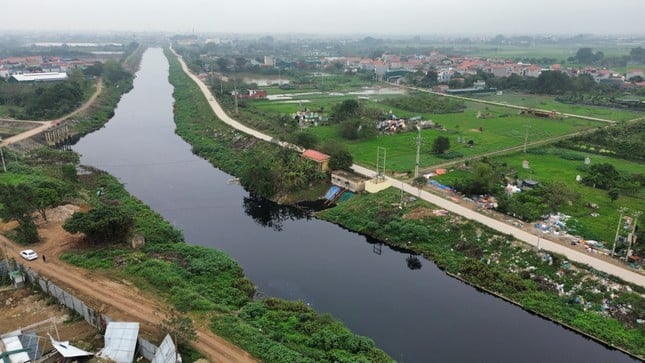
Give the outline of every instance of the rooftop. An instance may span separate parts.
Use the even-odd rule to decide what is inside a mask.
[[[318,162],[322,162],[327,160],[331,157],[328,155],[312,149],[306,149],[302,154],[302,156],[307,158]]]

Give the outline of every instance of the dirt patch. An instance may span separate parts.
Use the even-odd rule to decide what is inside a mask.
[[[413,210],[407,213],[403,216],[403,219],[419,220],[424,218],[434,216],[433,211],[434,210],[427,208],[421,207]]]
[[[443,217],[449,215],[448,211],[441,209],[431,209],[423,207],[419,207],[411,211],[403,216],[403,219],[407,219],[418,220],[423,219],[429,217]]]
[[[0,334],[27,327],[25,330],[30,330],[32,325],[37,331],[37,335],[41,338],[41,344],[44,344],[44,351],[49,351],[51,347],[47,333],[55,339],[63,341],[69,341],[76,346],[89,351],[95,351],[102,347],[103,339],[98,330],[90,325],[84,320],[73,314],[66,308],[53,303],[54,300],[28,288],[15,289],[10,288],[0,291]]]

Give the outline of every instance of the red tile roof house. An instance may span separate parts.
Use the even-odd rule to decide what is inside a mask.
[[[305,158],[313,161],[319,164],[322,171],[326,172],[330,170],[328,165],[330,157],[329,155],[320,152],[312,149],[307,149],[300,155]]]

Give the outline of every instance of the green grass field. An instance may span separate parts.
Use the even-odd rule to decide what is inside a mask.
[[[623,121],[645,116],[645,113],[641,112],[613,108],[562,103],[555,101],[553,96],[539,95],[530,95],[515,93],[506,93],[502,95],[485,95],[473,96],[473,98],[489,101],[505,103],[514,105],[540,109],[553,110],[563,113],[569,113],[578,115],[595,117],[618,121]]]
[[[641,190],[635,195],[630,196],[622,195],[613,203],[605,190],[595,189],[584,185],[576,181],[576,175],[585,175],[576,168],[582,166],[584,162],[580,160],[572,160],[564,159],[557,154],[563,151],[570,155],[574,154],[583,157],[590,157],[592,164],[609,163],[615,166],[618,170],[630,173],[642,172],[643,168],[641,164],[620,159],[555,148],[547,148],[547,154],[527,153],[520,152],[493,158],[495,162],[506,163],[517,171],[518,179],[532,179],[540,182],[555,181],[563,182],[578,193],[581,197],[572,205],[566,205],[561,208],[562,212],[578,219],[586,228],[589,234],[586,238],[607,241],[613,240],[619,215],[618,207],[626,207],[632,211],[645,209],[645,190]],[[456,170],[445,175],[435,178],[440,182],[449,185],[455,180],[468,175],[466,171]],[[600,207],[594,211],[588,207],[589,203],[596,203]],[[528,160],[530,168],[526,169],[521,168],[523,160]],[[598,213],[597,218],[590,215],[594,212]]]
[[[446,136],[450,139],[451,145],[450,152],[457,152],[467,156],[475,156],[479,154],[515,146],[521,146],[524,142],[528,125],[528,142],[537,141],[551,137],[566,134],[583,129],[598,126],[595,122],[572,118],[561,120],[553,120],[530,117],[513,114],[497,113],[491,107],[490,112],[498,116],[490,119],[476,119],[477,111],[473,110],[468,110],[462,113],[432,115],[430,119],[443,125],[449,131],[443,131],[436,129],[427,129],[420,131],[423,142],[420,163],[421,168],[448,161],[430,153],[433,140],[439,136]],[[416,150],[416,131],[390,135],[380,135],[373,139],[362,141],[345,141],[353,156],[356,163],[370,167],[376,167],[376,151],[378,146],[387,148],[386,170],[409,171],[414,169]],[[340,139],[339,129],[335,126],[310,127],[308,131],[318,136],[321,140]],[[467,141],[473,140],[474,146],[456,142],[458,137],[463,138]]]

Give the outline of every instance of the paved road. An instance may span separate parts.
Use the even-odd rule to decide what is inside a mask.
[[[26,131],[17,135],[2,140],[0,146],[5,146],[34,136],[48,129],[52,126],[70,118],[87,109],[92,104],[93,104],[102,91],[103,87],[103,83],[101,77],[97,81],[96,89],[94,93],[81,107],[70,113],[57,119],[46,121],[18,120],[6,120],[9,121],[19,122],[38,123],[42,125]]]
[[[419,197],[451,212],[486,225],[502,233],[508,234],[523,242],[537,247],[538,236],[484,215],[448,200],[392,178],[385,177],[392,181],[393,186],[408,193]],[[539,248],[564,255],[570,260],[586,264],[596,269],[619,277],[624,280],[645,287],[645,276],[633,270],[601,260],[592,255],[586,254],[541,237]],[[245,133],[266,141],[273,141],[272,137],[250,128],[229,117],[220,106],[204,82],[190,72],[182,58],[175,53],[178,57],[185,73],[193,79],[205,95],[217,117],[229,125]],[[375,171],[355,164],[352,167],[355,172],[371,178],[377,175]],[[281,145],[289,147],[296,147],[282,142]]]

